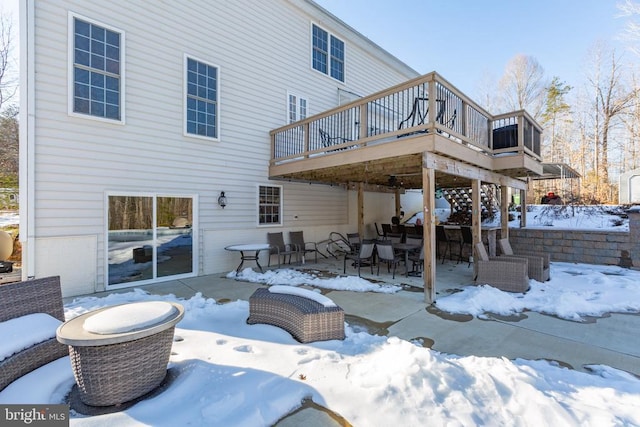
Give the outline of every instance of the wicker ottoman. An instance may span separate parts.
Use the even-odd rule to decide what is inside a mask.
[[[180,304],[164,302],[149,302],[118,305],[89,312],[68,321],[59,327],[57,331],[58,341],[69,346],[69,353],[80,399],[84,404],[92,406],[109,406],[124,403],[140,397],[156,388],[165,377],[172,344],[175,326],[184,317],[184,309]],[[120,320],[120,325],[110,329],[107,320],[111,314]],[[156,304],[152,311],[150,304]]]
[[[296,294],[273,292],[266,288],[261,288],[256,290],[250,298],[250,313],[247,323],[252,324],[262,323],[277,326],[287,331],[298,341],[304,343],[323,340],[344,339],[345,335],[344,328],[344,311],[334,304],[325,304],[318,302],[314,292],[294,287]],[[280,288],[292,288],[288,286],[272,286],[271,289]]]

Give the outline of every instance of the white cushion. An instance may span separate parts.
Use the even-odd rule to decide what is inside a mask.
[[[274,285],[268,288],[269,292],[275,293],[295,295],[298,296],[313,300],[321,304],[325,307],[335,307],[336,305],[332,300],[325,296],[321,294],[307,289],[290,286],[282,285]]]
[[[89,332],[97,334],[113,334],[131,332],[155,325],[174,315],[176,309],[169,302],[155,301],[144,302],[125,304],[108,308],[87,318],[83,324],[83,329]]]
[[[45,313],[34,313],[8,320],[0,323],[0,355],[0,362],[14,354],[55,337],[57,328],[63,322]]]

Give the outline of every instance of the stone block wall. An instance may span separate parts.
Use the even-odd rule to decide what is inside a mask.
[[[509,228],[509,240],[515,252],[522,251],[544,251],[550,254],[552,261],[608,265],[617,265],[623,267],[640,268],[640,210],[629,212],[629,231],[554,230],[552,227],[545,229]]]

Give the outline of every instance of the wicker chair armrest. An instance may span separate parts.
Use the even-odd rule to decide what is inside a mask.
[[[529,264],[534,264],[534,265],[543,267],[544,265],[544,259],[541,257],[535,255],[516,254],[512,255],[502,255],[497,258],[508,259],[514,258],[519,259],[525,259],[527,260]]]
[[[483,261],[485,262],[498,263],[496,262],[516,263],[520,263],[525,265],[525,267],[528,267],[528,260],[529,259],[515,256],[502,256],[491,257],[490,256],[489,261]]]
[[[548,267],[550,263],[550,257],[549,253],[544,252],[530,251],[517,251],[519,252],[514,252],[514,255],[519,256],[535,257],[539,257],[543,259],[545,268],[546,267]]]

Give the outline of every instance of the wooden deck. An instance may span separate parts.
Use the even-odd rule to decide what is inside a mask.
[[[390,176],[401,178],[403,188],[422,188],[422,167],[434,167],[439,186],[471,186],[468,177],[481,177],[482,181],[500,184],[508,183],[515,188],[521,188],[524,177],[542,175],[540,151],[541,128],[524,110],[498,116],[491,115],[434,72],[403,84],[275,130],[271,132],[272,153],[269,174],[271,178],[337,184],[365,183],[373,189],[388,187]]]
[[[358,191],[358,232],[364,236],[363,211],[364,191],[400,191],[411,188],[421,188],[423,193],[425,258],[423,274],[426,303],[435,301],[435,217],[426,213],[435,211],[434,195],[436,188],[471,187],[471,194],[481,194],[481,184],[488,183],[500,186],[500,200],[507,200],[508,186],[521,191],[521,200],[525,200],[529,178],[542,175],[541,140],[542,129],[525,110],[495,116],[489,113],[434,72],[407,82],[295,123],[271,131],[271,158],[268,176],[272,179],[341,185]],[[473,244],[481,242],[480,197],[473,197],[471,203]],[[508,238],[507,203],[501,203],[501,234]],[[522,220],[526,224],[526,207],[523,203]],[[399,197],[396,197],[396,210],[399,214]]]

